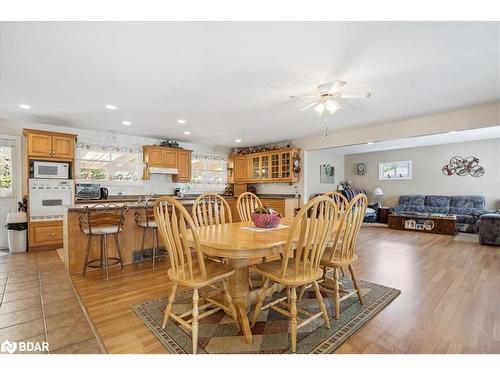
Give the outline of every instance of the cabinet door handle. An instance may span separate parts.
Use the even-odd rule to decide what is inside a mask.
[[[57,233],[53,232],[52,231],[51,236],[55,236],[56,234]]]

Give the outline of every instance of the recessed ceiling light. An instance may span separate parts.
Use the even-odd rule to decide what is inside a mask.
[[[235,139],[236,144],[237,143],[241,143],[243,141],[240,139]]]
[[[19,104],[18,107],[22,109],[28,110],[31,109],[31,106],[27,104]]]
[[[184,131],[183,134],[185,135],[189,135],[192,133],[189,131]]]
[[[456,131],[449,131],[448,134],[452,134],[457,132]]]
[[[375,142],[367,142],[368,145],[370,145],[374,143]]]
[[[122,125],[127,126],[129,126],[133,124],[129,121],[122,121]]]
[[[111,104],[107,104],[105,107],[110,110],[116,110],[117,108],[115,105]]]
[[[177,123],[182,124],[186,124],[187,122],[187,121],[183,119],[179,119],[178,118]]]

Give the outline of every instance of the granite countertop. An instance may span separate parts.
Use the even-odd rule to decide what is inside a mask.
[[[139,202],[139,198],[146,197],[143,195],[140,196],[136,195],[123,195],[121,196],[110,196],[110,198],[106,200],[76,200],[74,204],[65,206],[66,209],[71,212],[74,211],[81,212],[86,206],[103,205],[101,206],[97,206],[96,209],[105,209],[109,203],[121,207],[126,205],[129,208],[139,208],[144,207],[144,202]],[[296,199],[294,194],[257,194],[257,197],[271,199]],[[177,197],[177,199],[185,205],[192,205],[198,194],[194,195],[186,195],[183,197]],[[229,201],[237,198],[237,196],[222,196]],[[151,198],[149,204],[152,205],[156,198]],[[174,196],[171,194],[165,194],[163,195]],[[159,194],[158,196],[163,196]]]

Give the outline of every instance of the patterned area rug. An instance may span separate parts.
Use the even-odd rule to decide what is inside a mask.
[[[332,353],[348,338],[385,307],[400,294],[399,290],[376,284],[360,281],[365,305],[360,305],[356,295],[352,296],[341,302],[341,312],[339,321],[332,319],[332,307],[333,299],[327,294],[323,294],[332,327],[328,330],[322,318],[318,319],[298,330],[297,345],[297,353],[306,353],[325,354]],[[289,353],[290,339],[288,318],[270,309],[262,311],[253,330],[253,344],[244,344],[241,332],[236,327],[231,318],[220,311],[199,321],[199,328],[198,353],[219,354],[234,354],[238,353],[249,354],[272,354]],[[170,353],[191,353],[191,340],[190,331],[169,320],[164,331],[161,327],[163,313],[167,305],[168,297],[135,305],[133,309],[163,344]],[[192,291],[186,291],[178,294],[172,311],[177,313],[188,310],[191,305]],[[299,305],[303,309],[313,313],[319,312],[319,307],[313,290],[306,292]],[[342,281],[346,289],[352,288],[352,282],[346,277]],[[264,304],[281,296],[281,293],[276,293],[272,296],[267,298]]]

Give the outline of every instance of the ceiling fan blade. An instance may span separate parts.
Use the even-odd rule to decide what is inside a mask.
[[[310,95],[299,95],[291,96],[287,97],[290,99],[303,98],[317,98],[317,95],[312,95],[312,94]]]
[[[315,101],[313,102],[301,109],[300,110],[300,111],[304,111],[318,104],[318,101]]]
[[[372,96],[371,92],[363,92],[359,93],[343,93],[340,95],[342,99],[357,98],[367,98]]]
[[[338,93],[338,92],[346,83],[346,81],[338,80],[336,80],[332,85],[330,89],[328,91],[329,94],[333,94]]]

